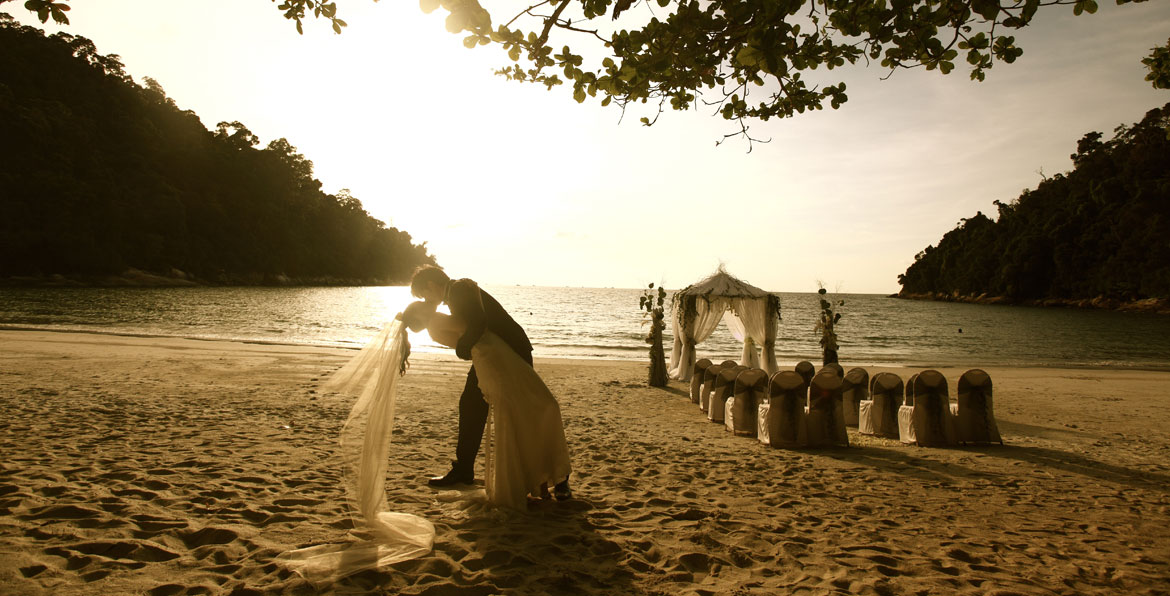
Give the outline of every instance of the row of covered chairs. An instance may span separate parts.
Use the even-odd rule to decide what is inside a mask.
[[[904,403],[897,409],[898,435],[903,443],[915,443],[921,446],[948,446],[958,444],[1003,442],[994,417],[993,400],[993,385],[989,375],[981,369],[972,369],[960,376],[957,388],[957,403],[950,403],[947,380],[937,370],[928,370],[912,375],[906,383]]]
[[[705,359],[696,363],[691,383],[691,398],[712,422],[723,423],[731,431],[740,436],[757,437],[762,442],[775,446],[820,446],[849,445],[841,396],[841,378],[834,370],[828,369],[814,375],[810,365],[793,371],[780,371],[770,376],[763,370],[746,367],[729,360],[717,364]]]
[[[828,364],[818,373],[810,362],[801,362],[792,371],[780,371],[769,376],[763,370],[746,367],[729,360],[718,364],[704,358],[695,364],[691,382],[691,398],[712,422],[722,423],[736,435],[756,437],[763,443],[778,447],[823,446],[848,446],[847,426],[855,426],[863,434],[889,437],[924,446],[941,446],[962,443],[1002,442],[993,416],[991,379],[983,370],[969,370],[959,379],[959,403],[950,405],[945,378],[937,371],[929,370],[912,376],[904,386],[897,374],[885,372],[870,377],[864,368],[854,368],[846,373],[838,364]]]

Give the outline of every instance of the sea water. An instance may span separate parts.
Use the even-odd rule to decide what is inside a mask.
[[[1105,311],[910,301],[878,295],[845,294],[832,296],[842,317],[837,327],[840,359],[844,365],[1117,367],[1170,369],[1170,316]],[[412,300],[406,287],[197,287],[189,288],[0,288],[0,327],[344,347],[360,347]],[[558,357],[645,360],[648,325],[637,303],[642,290],[513,286],[484,286],[528,332],[538,357]],[[807,360],[820,364],[819,334],[813,330],[819,314],[818,296],[813,293],[778,293],[783,307],[775,356],[782,365]],[[742,347],[723,322],[710,338],[698,346],[698,355],[717,361],[740,358]],[[422,333],[411,335],[416,352],[445,351]],[[664,337],[668,356],[673,342],[669,325]]]

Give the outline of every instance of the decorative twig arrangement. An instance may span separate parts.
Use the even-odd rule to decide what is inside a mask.
[[[655,293],[655,284],[651,282],[640,298],[640,309],[644,311],[643,325],[648,322],[652,325],[645,341],[650,345],[649,385],[653,387],[662,387],[667,385],[667,374],[663,342],[663,331],[665,327],[664,316],[665,288],[659,287]]]

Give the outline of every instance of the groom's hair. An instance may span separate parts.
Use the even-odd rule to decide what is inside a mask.
[[[446,273],[438,266],[429,264],[420,266],[416,269],[412,277],[411,284],[411,294],[418,297],[418,293],[426,283],[446,284],[450,279]]]

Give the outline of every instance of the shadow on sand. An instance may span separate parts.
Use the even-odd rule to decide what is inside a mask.
[[[1068,451],[1032,446],[1018,446],[1009,444],[1002,446],[984,446],[967,448],[968,450],[989,456],[1026,462],[1034,465],[1047,467],[1100,480],[1138,488],[1151,489],[1164,493],[1170,492],[1170,476],[1153,472],[1142,471],[1107,463]]]
[[[1071,473],[1102,481],[1166,493],[1170,491],[1170,475],[1134,469],[1104,462],[1070,451],[1042,447],[1013,445],[1009,443],[1005,445],[986,445],[938,449],[953,452],[964,452],[1018,461]],[[912,447],[907,450],[866,446],[825,450],[798,450],[803,453],[824,455],[835,459],[857,463],[928,481],[945,482],[957,479],[994,479],[1001,476],[995,472],[979,471],[963,465],[919,456]]]
[[[593,594],[602,593],[623,594],[637,592],[632,583],[636,573],[624,563],[631,555],[618,543],[601,536],[589,515],[608,506],[593,500],[576,498],[563,502],[541,502],[523,513],[480,513],[438,529],[434,551],[430,556],[396,564],[388,571],[355,576],[344,589],[359,591],[366,587],[376,591],[389,589],[401,594],[435,594],[482,595],[506,593]]]

